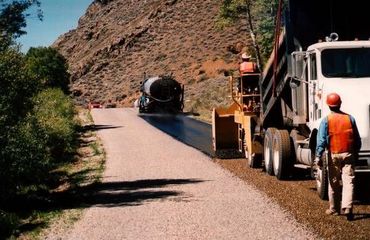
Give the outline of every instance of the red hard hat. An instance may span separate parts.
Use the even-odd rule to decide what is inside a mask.
[[[336,93],[331,93],[327,95],[327,97],[326,102],[328,106],[333,107],[340,107],[340,106],[342,102],[340,96]]]

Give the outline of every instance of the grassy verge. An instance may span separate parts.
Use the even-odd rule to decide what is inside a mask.
[[[26,198],[29,204],[11,212],[6,218],[14,230],[12,235],[6,239],[44,239],[48,236],[52,236],[56,239],[61,238],[81,216],[84,210],[88,205],[84,204],[84,200],[89,194],[93,186],[101,181],[102,174],[104,170],[105,154],[103,147],[94,130],[92,118],[88,110],[82,108],[78,110],[78,117],[81,124],[79,135],[79,147],[76,154],[71,162],[60,166],[52,171],[53,180],[47,190],[41,193],[34,193],[32,198],[25,196],[22,197],[22,201]]]

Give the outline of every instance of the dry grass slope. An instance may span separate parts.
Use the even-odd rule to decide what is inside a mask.
[[[72,88],[79,103],[83,104],[90,100],[95,100],[103,103],[110,100],[120,106],[132,106],[133,102],[139,93],[139,88],[144,72],[150,75],[173,73],[177,80],[185,84],[186,94],[186,109],[190,110],[194,108],[193,103],[209,100],[203,98],[206,91],[211,87],[214,98],[219,93],[214,91],[227,86],[219,85],[224,72],[237,69],[238,55],[246,45],[247,39],[247,29],[243,27],[230,27],[223,30],[217,29],[215,24],[220,2],[211,0],[198,1],[194,0],[158,0],[136,1],[114,0],[104,4],[96,2],[92,3],[85,14],[80,20],[77,28],[63,35],[53,44],[69,61],[72,74]]]

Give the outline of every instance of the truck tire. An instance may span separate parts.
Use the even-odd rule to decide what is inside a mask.
[[[289,171],[291,167],[291,143],[289,133],[287,130],[277,130],[274,135],[273,142],[273,163],[274,173],[277,178],[277,179],[281,180],[286,179],[289,175]]]
[[[328,200],[328,187],[329,183],[328,174],[328,162],[326,156],[327,155],[323,155],[322,163],[322,167],[321,168],[316,170],[316,186],[317,192],[321,200]]]
[[[274,175],[273,166],[273,151],[272,153],[273,146],[273,142],[274,136],[277,130],[276,128],[268,128],[264,136],[264,165],[266,172],[270,175]]]

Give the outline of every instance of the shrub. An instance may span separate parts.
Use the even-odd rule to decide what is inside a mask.
[[[6,126],[10,127],[25,117],[26,113],[32,108],[30,100],[32,96],[36,93],[38,87],[34,80],[25,74],[25,65],[23,55],[15,49],[9,49],[0,53],[0,127],[4,133],[4,127]]]
[[[26,55],[26,65],[28,70],[31,75],[38,79],[44,88],[58,88],[63,89],[64,93],[68,93],[69,89],[69,80],[70,76],[68,72],[68,66],[65,59],[57,50],[50,47],[40,47],[36,48],[30,48]]]
[[[74,113],[72,101],[60,90],[56,89],[48,89],[41,91],[44,86],[39,85],[40,81],[36,81],[31,72],[26,66],[25,56],[15,47],[10,47],[0,52],[0,155],[0,207],[15,195],[28,189],[36,189],[42,186],[49,173],[49,171],[58,160],[62,159],[69,153],[73,152],[75,139],[75,130]]]
[[[19,223],[19,218],[14,214],[10,214],[6,212],[5,212],[0,209],[0,236],[5,237],[5,236],[9,236],[12,234],[13,230]]]
[[[6,171],[0,171],[0,178],[2,185],[6,190],[10,197],[22,190],[23,187],[40,184],[47,174],[50,167],[49,163],[50,159],[46,143],[40,133],[34,130],[37,128],[37,123],[31,118],[27,118],[26,120],[13,127],[7,134],[7,140],[2,149],[0,161],[1,168]]]
[[[31,97],[36,93],[37,87],[32,78],[25,74],[24,56],[15,48],[9,48],[1,52],[0,57],[0,147],[0,202],[15,193],[23,183],[30,184],[35,183],[35,175],[40,168],[38,160],[42,166],[45,159],[47,162],[47,156],[40,157],[45,151],[46,147],[38,136],[32,130],[33,126],[31,122],[27,123],[27,114],[32,107]]]
[[[34,106],[35,104],[32,114],[37,122],[39,129],[38,129],[42,134],[50,150],[51,155],[55,161],[63,160],[63,158],[74,151],[75,147],[75,143],[76,121],[74,120],[75,112],[72,100],[68,97],[59,89],[46,89],[33,98]]]

